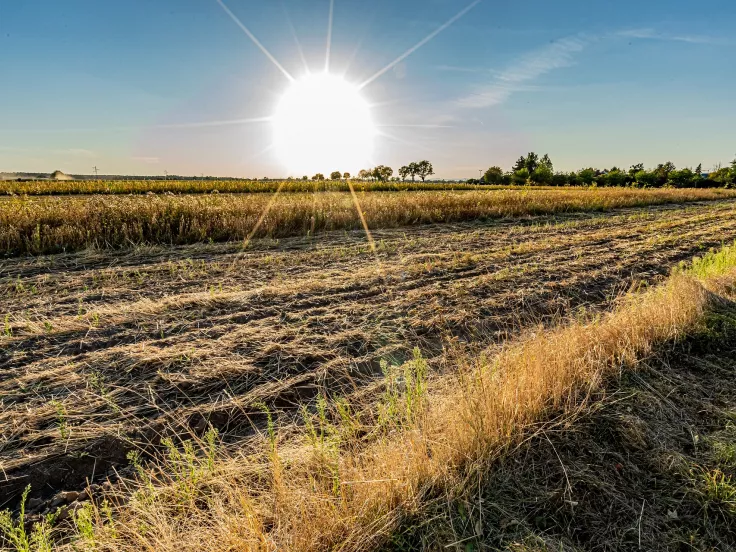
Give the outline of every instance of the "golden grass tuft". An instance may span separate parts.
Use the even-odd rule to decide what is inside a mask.
[[[141,486],[128,503],[117,510],[115,523],[99,523],[92,549],[116,551],[273,550],[367,550],[384,543],[404,516],[420,509],[424,498],[448,493],[472,470],[487,463],[518,442],[550,414],[575,411],[604,380],[636,365],[664,344],[676,341],[698,327],[717,293],[725,293],[733,279],[733,249],[726,248],[719,259],[711,256],[707,264],[696,262],[696,272],[677,271],[661,286],[623,297],[611,312],[539,332],[494,354],[482,357],[453,375],[432,381],[427,389],[420,354],[397,372],[388,369],[385,395],[371,412],[354,413],[334,405],[331,418],[326,415],[324,402],[307,422],[307,435],[279,433],[268,423],[262,442],[253,448],[206,465],[198,460],[190,460],[189,476],[172,467],[171,455],[154,473],[143,472]]]

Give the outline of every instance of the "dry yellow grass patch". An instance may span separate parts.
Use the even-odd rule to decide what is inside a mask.
[[[316,415],[306,416],[305,432],[278,433],[270,422],[265,425],[263,441],[252,450],[218,461],[212,460],[211,445],[204,441],[197,443],[203,454],[194,454],[194,445],[170,446],[165,465],[154,474],[141,469],[141,486],[129,502],[117,511],[115,522],[103,523],[102,515],[95,519],[95,531],[82,532],[76,547],[117,551],[272,550],[368,550],[383,542],[406,513],[420,509],[423,497],[447,492],[473,467],[495,458],[550,413],[577,409],[590,391],[623,369],[633,367],[665,343],[679,339],[698,326],[717,293],[727,293],[734,280],[736,246],[695,262],[694,269],[675,273],[665,284],[644,292],[628,295],[609,313],[533,335],[426,387],[424,360],[418,355],[398,371],[387,370],[386,391],[373,413],[354,413],[346,402],[318,403]]]

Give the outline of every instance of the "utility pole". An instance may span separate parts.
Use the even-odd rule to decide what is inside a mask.
[[[481,180],[482,170],[483,169],[479,169],[479,181]]]
[[[164,170],[165,181],[167,179],[168,175],[168,171]]]
[[[94,165],[93,170],[95,174],[96,180],[97,178],[98,172],[98,168],[95,166]]]

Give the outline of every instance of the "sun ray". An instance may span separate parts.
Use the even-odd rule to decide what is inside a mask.
[[[294,26],[286,6],[284,2],[281,3],[282,7],[288,25],[295,42],[297,49],[298,53],[303,64],[305,69],[305,72],[308,76],[311,72],[308,63],[305,56],[303,48],[299,40]]]
[[[403,144],[412,148],[416,150],[422,151],[428,153],[435,153],[431,148],[417,140],[410,141],[389,133],[378,130],[377,133],[381,136],[395,142]]]
[[[201,128],[226,126],[246,124],[271,122],[272,117],[262,117],[258,118],[222,120],[186,123],[161,124],[151,125],[144,128],[169,129]]]
[[[334,4],[334,0],[330,0],[330,4],[328,20],[328,29],[326,51],[325,73],[329,72],[331,49],[332,34],[333,26]]]
[[[275,149],[275,145],[272,143],[267,146],[259,151],[253,154],[248,157],[243,159],[243,163],[249,163]]]
[[[376,266],[379,277],[383,275],[383,269],[381,261],[378,254],[374,239],[365,219],[364,213],[360,204],[352,182],[349,178],[347,181],[356,210],[358,214],[371,250],[376,260]]]
[[[291,81],[295,80],[291,75],[276,59],[265,47],[228,7],[222,0],[216,0],[216,1],[230,17],[251,40],[286,77]]]
[[[261,214],[258,220],[245,239],[242,246],[242,251],[245,251],[248,247],[255,234],[257,233],[278,197],[287,181],[282,180]],[[233,262],[233,263],[238,260],[237,257]]]
[[[449,27],[483,0],[475,0],[430,34],[398,57],[361,84],[359,88],[360,90],[381,76],[431,40],[440,33]]]
[[[268,117],[246,118],[226,120],[220,120],[196,122],[152,124],[146,124],[123,126],[118,126],[103,128],[77,128],[55,129],[17,129],[8,131],[14,133],[43,134],[54,134],[89,133],[122,132],[149,129],[175,129],[198,128],[260,123],[271,122],[273,117],[269,116]]]
[[[437,128],[435,129],[444,128],[454,128],[454,125],[427,124],[388,124],[386,125],[375,125],[376,128]]]

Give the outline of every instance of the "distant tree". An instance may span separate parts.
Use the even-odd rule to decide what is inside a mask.
[[[302,180],[305,181],[309,180],[308,176],[304,175],[303,177],[302,175]]]
[[[503,170],[497,166],[493,166],[486,170],[481,181],[490,184],[501,184],[504,179],[504,175]]]
[[[641,188],[649,188],[656,187],[657,183],[657,178],[654,172],[645,170],[641,170],[636,172],[634,176],[634,183],[636,187]]]
[[[409,175],[413,176],[415,173],[410,166],[403,166],[398,169],[398,173],[401,178],[402,181],[406,180],[406,179]]]
[[[526,169],[529,171],[530,175],[534,172],[539,165],[539,159],[537,154],[533,152],[529,152],[526,157],[525,164]]]
[[[388,181],[393,174],[393,169],[390,167],[382,165],[379,165],[372,170],[372,176],[378,180],[383,182]]]
[[[343,178],[346,180],[350,179],[351,177],[351,176],[350,172],[346,172],[343,174]]]
[[[535,170],[531,173],[529,178],[531,183],[538,185],[546,185],[550,183],[553,176],[553,171],[544,164],[539,164]]]
[[[702,163],[699,163],[695,170],[695,174],[699,176],[702,174]]]
[[[530,175],[541,165],[546,167],[551,173],[553,170],[553,165],[548,153],[544,155],[541,160],[536,152],[529,152],[526,156],[522,156],[517,160],[512,169],[512,172],[516,172],[523,169],[526,169]]]
[[[549,156],[545,153],[540,162],[540,166],[544,166],[546,168],[550,171],[550,174],[553,170],[553,165],[551,160]]]
[[[323,174],[321,173],[316,173],[312,178],[313,181],[318,181],[325,180],[325,178]]]
[[[410,176],[412,177],[412,181],[415,181],[416,176],[418,175],[419,169],[419,164],[416,162],[412,162],[408,165],[410,172]]]
[[[567,174],[563,172],[558,172],[553,175],[550,182],[550,185],[560,187],[569,185],[569,178]]]
[[[488,169],[484,174],[483,179],[484,182],[489,184],[498,185],[503,183],[504,177],[503,170],[497,166],[493,166]]]
[[[708,185],[711,187],[730,187],[734,186],[734,181],[732,178],[732,169],[726,167],[722,167],[708,173]]]
[[[639,164],[632,165],[628,171],[631,176],[634,176],[635,174],[644,170],[644,166],[643,163],[637,163]]]
[[[669,173],[668,178],[667,185],[677,188],[685,188],[695,186],[695,174],[690,168],[685,168],[681,170],[674,170]]]
[[[657,167],[653,172],[655,179],[655,186],[660,187],[664,187],[667,183],[669,178],[669,174],[676,169],[675,165],[670,161],[658,165]]]
[[[339,171],[333,171],[330,175],[330,179],[333,180],[340,180],[342,175],[343,174]]]
[[[522,168],[513,172],[511,178],[512,184],[517,185],[527,185],[529,177],[529,172],[526,168]]]
[[[599,185],[603,186],[612,187],[621,187],[626,185],[628,180],[628,174],[621,172],[616,166],[609,171],[601,175],[597,178]]]
[[[363,169],[361,169],[358,174],[358,178],[361,180],[365,180],[369,178],[370,178],[370,171]]]
[[[432,164],[428,160],[423,160],[415,164],[416,175],[420,177],[423,183],[427,177],[432,175],[436,173],[434,173]]]
[[[596,175],[596,170],[592,168],[581,169],[577,174],[578,179],[582,185],[589,186],[593,185],[595,183]]]

